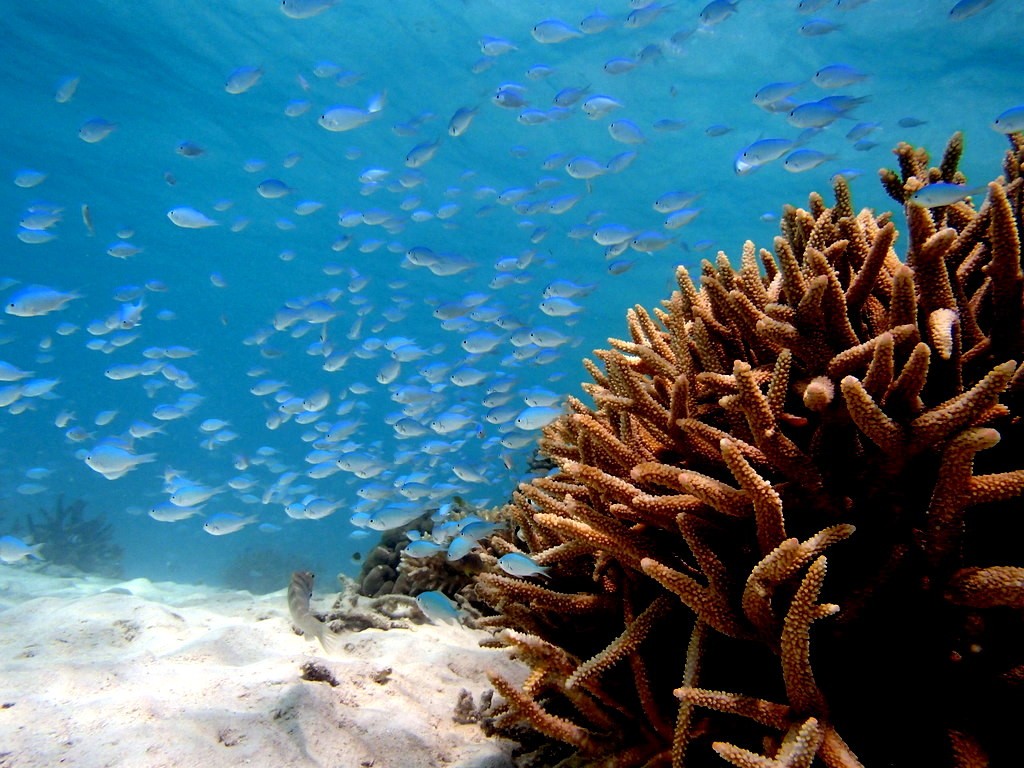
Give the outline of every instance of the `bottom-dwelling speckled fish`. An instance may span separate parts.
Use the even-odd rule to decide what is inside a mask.
[[[294,625],[299,628],[308,639],[317,638],[325,651],[329,655],[340,655],[342,648],[342,636],[333,632],[321,621],[314,616],[310,610],[310,601],[313,591],[314,574],[307,571],[297,571],[292,574],[292,578],[287,592],[289,611]]]

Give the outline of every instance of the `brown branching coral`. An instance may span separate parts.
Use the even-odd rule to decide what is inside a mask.
[[[581,765],[628,766],[993,766],[1014,764],[1017,717],[1024,709],[1024,409],[1024,276],[1021,265],[1024,138],[1012,135],[1002,178],[989,184],[986,199],[925,209],[910,196],[930,183],[964,183],[957,168],[963,141],[956,134],[935,169],[924,151],[901,144],[895,151],[900,171],[882,171],[883,187],[906,209],[906,261],[893,248],[900,236],[888,215],[854,211],[845,182],[837,181],[833,208],[812,194],[808,210],[787,207],[773,253],[746,244],[737,270],[723,254],[701,266],[699,285],[684,268],[677,269],[678,290],[651,313],[638,306],[627,312],[629,339],[613,340],[585,365],[595,381],[584,386],[595,406],[570,397],[568,414],[545,429],[540,447],[559,467],[552,476],[520,486],[507,510],[525,550],[550,569],[551,580],[539,584],[488,572],[477,578],[476,593],[498,613],[484,622],[504,629],[497,637],[534,669],[524,688],[494,678],[505,705],[494,724],[501,730],[526,725],[573,748]]]

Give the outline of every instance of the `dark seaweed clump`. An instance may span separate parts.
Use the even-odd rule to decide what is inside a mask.
[[[39,509],[37,513],[25,516],[24,525],[32,541],[44,544],[41,552],[49,564],[69,566],[83,572],[111,578],[121,578],[123,549],[115,543],[113,525],[102,517],[87,517],[85,513],[86,501],[78,499],[66,505],[62,493],[51,510]]]

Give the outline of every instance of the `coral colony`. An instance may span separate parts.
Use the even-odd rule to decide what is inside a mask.
[[[936,168],[924,151],[902,144],[895,150],[900,172],[881,171],[884,188],[906,211],[909,232],[901,237],[887,213],[855,212],[844,180],[836,181],[834,207],[812,194],[808,210],[787,207],[772,253],[746,242],[737,270],[723,254],[702,264],[698,286],[684,268],[677,268],[678,289],[651,314],[638,305],[627,313],[629,335],[584,363],[594,382],[582,386],[595,405],[570,397],[570,413],[545,428],[540,448],[557,462],[557,472],[521,485],[507,509],[524,550],[551,578],[520,579],[494,570],[478,577],[475,593],[498,613],[482,621],[533,670],[521,687],[495,674],[491,680],[505,701],[490,722],[496,730],[528,742],[527,729],[565,747],[572,765],[795,767],[1020,765],[1017,734],[1024,707],[1024,528],[1020,497],[1024,489],[1022,279],[1019,236],[1024,192],[1024,135],[1015,134],[1000,177],[973,200],[958,167],[963,141],[955,134]],[[496,554],[516,550],[509,540],[493,537]]]

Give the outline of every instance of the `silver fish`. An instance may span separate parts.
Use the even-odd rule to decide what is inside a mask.
[[[317,638],[325,651],[328,655],[338,655],[342,649],[342,636],[333,632],[321,621],[314,616],[310,609],[310,602],[313,591],[314,574],[307,571],[297,571],[292,574],[291,581],[287,592],[289,611],[293,624],[300,629],[307,638]]]

